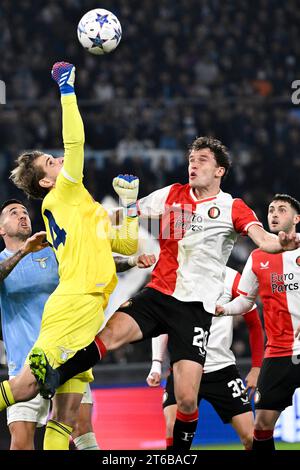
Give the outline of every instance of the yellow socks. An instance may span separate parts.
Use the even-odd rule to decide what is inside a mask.
[[[9,406],[14,404],[15,402],[10,386],[8,381],[7,380],[0,383],[0,411],[1,411],[5,409]]]
[[[72,427],[62,423],[52,420],[47,421],[46,429],[44,439],[44,447],[43,445],[44,450],[69,450],[69,442],[72,431]]]

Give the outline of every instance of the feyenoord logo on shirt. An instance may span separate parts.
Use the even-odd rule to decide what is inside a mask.
[[[296,259],[296,263],[299,267],[300,265],[300,257],[299,255]]]
[[[220,209],[219,208],[215,206],[216,207],[211,207],[208,211],[208,215],[211,219],[215,219],[219,217],[220,213]]]

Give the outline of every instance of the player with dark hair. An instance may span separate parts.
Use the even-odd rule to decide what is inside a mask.
[[[53,250],[44,243],[46,232],[41,232],[31,236],[31,223],[27,209],[21,201],[11,199],[4,202],[0,208],[0,232],[5,244],[5,248],[0,254],[0,288],[1,318],[3,327],[4,339],[10,378],[14,377],[21,371],[27,356],[39,334],[44,305],[48,299],[59,283],[57,262]],[[30,401],[17,403],[7,408],[7,421],[11,437],[10,450],[33,450],[35,429],[46,424],[49,412],[49,401],[38,395]],[[92,400],[88,385],[80,407],[80,412],[76,425],[78,433],[72,436],[77,449],[82,450],[86,449],[93,450],[99,449],[88,412],[92,406]]]
[[[138,201],[139,215],[145,217],[157,217],[160,221],[160,255],[148,287],[120,307],[94,342],[61,367],[54,370],[50,366],[45,367],[45,359],[42,351],[35,351],[40,358],[31,370],[40,378],[41,393],[52,395],[54,388],[82,370],[95,364],[107,350],[113,350],[127,343],[168,333],[168,347],[174,375],[174,387],[177,406],[177,415],[174,427],[174,450],[189,450],[197,426],[198,414],[197,401],[211,323],[216,304],[223,295],[226,264],[239,233],[247,234],[261,250],[276,253],[297,248],[300,242],[293,234],[288,235],[281,231],[277,236],[264,230],[253,211],[240,199],[235,199],[220,189],[220,184],[230,165],[228,151],[219,140],[209,137],[200,137],[193,142],[189,152],[189,184],[175,184],[158,190]],[[126,188],[122,193],[117,189],[121,198],[126,196]]]
[[[255,401],[256,414],[253,446],[254,450],[275,450],[273,435],[276,422],[283,410],[292,404],[292,399],[294,392],[300,385],[300,367],[299,363],[300,345],[299,337],[300,331],[300,248],[296,250],[275,254],[269,254],[259,249],[254,250],[250,255],[244,268],[238,288],[240,296],[231,302],[223,306],[217,306],[216,314],[234,315],[240,314],[251,309],[258,293],[262,301],[265,327],[267,338],[266,351],[259,378]],[[271,232],[277,234],[282,231],[289,235],[296,235],[296,226],[300,221],[300,203],[294,198],[286,194],[276,194],[269,205],[268,210],[268,223]]]
[[[0,208],[0,233],[6,247],[0,254],[0,295],[2,328],[10,379],[21,371],[28,353],[38,336],[44,304],[49,296],[54,290],[58,283],[57,263],[52,250],[45,241],[45,232],[40,232],[31,236],[31,222],[26,208],[19,200],[11,199],[4,202]],[[11,437],[11,450],[34,449],[34,435],[36,426],[45,425],[49,411],[49,403],[39,395],[28,402],[15,404],[7,408],[7,421]]]

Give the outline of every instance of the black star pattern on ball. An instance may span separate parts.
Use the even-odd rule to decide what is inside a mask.
[[[107,40],[103,40],[100,36],[99,33],[95,38],[90,38],[93,43],[92,48],[95,47],[102,47],[103,43]]]

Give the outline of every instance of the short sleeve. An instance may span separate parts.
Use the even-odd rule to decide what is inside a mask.
[[[247,235],[248,230],[251,225],[258,225],[262,226],[261,222],[258,219],[254,211],[248,207],[243,200],[239,199],[234,199],[232,207],[232,220],[234,228],[237,233],[242,233],[243,235]]]

